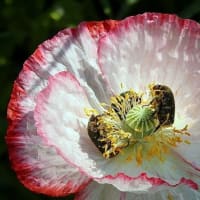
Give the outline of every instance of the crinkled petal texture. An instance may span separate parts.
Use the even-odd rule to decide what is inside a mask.
[[[102,109],[99,105],[99,100],[106,101],[109,91],[106,83],[103,79],[99,68],[97,64],[97,41],[118,23],[114,21],[110,20],[102,22],[81,23],[76,29],[66,29],[60,32],[50,40],[44,41],[33,54],[24,64],[23,68],[19,75],[18,79],[15,81],[11,97],[8,107],[8,117],[9,125],[6,137],[11,164],[21,182],[32,191],[45,194],[52,196],[64,196],[79,191],[87,185],[91,178],[82,172],[73,164],[72,160],[68,160],[64,159],[58,146],[54,147],[50,142],[46,140],[38,134],[38,128],[34,117],[37,95],[42,99],[42,95],[48,93],[48,89],[44,88],[51,88],[53,80],[60,82],[61,89],[55,88],[61,92],[59,97],[52,107],[62,109],[63,115],[56,119],[54,128],[51,132],[56,131],[56,121],[63,120],[63,125],[69,130],[68,133],[73,134],[73,131],[80,131],[75,125],[79,119],[79,115],[83,110],[82,106],[76,107],[70,103],[75,99],[76,105],[85,105],[82,101],[84,94],[88,97],[86,102],[90,101],[90,104],[98,109]],[[82,85],[85,89],[83,94],[83,89],[78,86],[78,82],[73,86],[74,75],[78,78]],[[65,99],[62,95],[72,92],[69,99]],[[60,80],[63,76],[69,87],[62,86],[64,80]],[[62,135],[59,140],[62,144]],[[67,133],[63,136],[68,138]],[[74,151],[71,147],[69,151]],[[48,112],[47,116],[52,115]],[[71,111],[68,110],[71,106]]]
[[[199,199],[200,156],[198,152],[200,123],[198,117],[200,113],[200,25],[190,20],[184,20],[172,15],[152,13],[146,13],[117,22],[113,21],[83,23],[75,29],[66,29],[57,34],[54,38],[43,43],[25,63],[23,69],[15,83],[8,109],[9,128],[6,138],[9,149],[10,159],[13,167],[23,184],[34,191],[54,196],[60,196],[78,192],[76,199],[169,199],[173,197],[177,199],[186,199],[190,196],[194,199]],[[147,89],[147,85],[153,82],[168,85],[175,93],[176,107],[175,127],[181,128],[188,123],[191,136],[191,145],[184,144],[171,150],[165,157],[163,163],[158,159],[145,160],[139,167],[134,158],[130,160],[131,149],[127,148],[124,154],[120,154],[112,159],[105,159],[91,141],[87,133],[88,118],[84,112],[84,108],[94,108],[100,112],[104,111],[100,103],[108,103],[111,95],[125,91],[132,88],[139,92]]]
[[[171,188],[165,187],[162,191],[158,192],[151,193],[145,194],[137,194],[129,192],[123,192],[117,189],[111,185],[107,184],[100,185],[95,182],[91,182],[83,191],[79,193],[75,196],[75,200],[94,200],[99,199],[108,200],[112,199],[119,200],[188,200],[186,199],[196,200],[200,199],[200,193],[196,191],[185,186],[178,186],[175,188]]]
[[[190,20],[183,20],[173,15],[166,15],[151,13],[127,18],[109,34],[100,40],[99,45],[99,63],[102,71],[105,75],[105,77],[113,91],[121,92],[121,84],[124,84],[124,91],[132,87],[138,91],[145,91],[149,83],[158,83],[168,85],[172,90],[175,96],[176,106],[176,113],[174,127],[181,128],[188,124],[191,135],[190,139],[191,143],[190,145],[183,144],[174,149],[173,160],[168,159],[163,166],[156,166],[156,170],[151,175],[160,177],[170,183],[181,178],[181,176],[186,177],[183,171],[188,171],[192,170],[191,173],[197,175],[196,180],[198,182],[200,158],[197,150],[199,143],[199,136],[200,124],[199,126],[200,103],[200,25]],[[184,167],[179,167],[180,173],[175,172],[172,164],[179,160]],[[169,171],[165,169],[166,166],[173,170]],[[131,177],[134,172],[130,172]],[[147,170],[149,175],[150,170]]]

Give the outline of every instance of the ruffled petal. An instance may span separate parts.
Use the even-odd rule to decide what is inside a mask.
[[[75,196],[75,200],[94,200],[99,199],[108,200],[112,199],[119,200],[186,200],[190,199],[192,200],[196,200],[200,198],[200,194],[196,191],[187,187],[188,186],[177,186],[176,188],[172,188],[164,187],[161,191],[152,193],[144,194],[137,194],[129,192],[121,192],[114,187],[110,185],[106,184],[99,184],[95,182],[91,182],[84,190],[80,192]]]
[[[99,184],[95,182],[91,182],[86,188],[77,194],[76,193],[75,200],[97,200],[95,199],[109,200],[113,199],[118,200],[125,200],[125,193],[123,192],[121,192],[111,185],[105,184]]]
[[[84,133],[86,132],[87,122],[86,114],[84,112],[84,108],[89,108],[89,104],[85,92],[79,83],[71,73],[67,72],[61,72],[51,77],[49,80],[48,86],[42,91],[40,93],[37,98],[35,107],[34,116],[39,134],[43,136],[48,144],[56,145],[59,151],[71,153],[73,152],[74,156],[76,155],[76,148],[73,147],[73,143],[77,142],[80,138],[79,134],[85,138]]]
[[[189,140],[190,144],[186,145],[182,144],[180,145],[175,149],[178,154],[183,158],[185,162],[189,163],[192,167],[199,171],[200,171],[200,156],[198,152],[198,151],[200,144],[200,136],[194,136],[189,138],[191,139]],[[197,126],[199,127],[197,131],[199,132],[200,129],[199,124]]]
[[[190,133],[190,137],[186,139],[188,139],[190,143],[189,145],[180,144],[175,150],[185,161],[186,162],[190,163],[195,169],[200,171],[200,156],[198,151],[200,143],[200,122],[199,118],[200,112],[199,106],[200,108],[200,101],[198,100],[200,97],[200,89],[198,88],[191,88],[191,92],[189,94],[187,102],[187,105],[184,105],[183,110],[185,114],[186,115],[179,115],[180,120],[182,118],[183,120],[183,116],[186,116],[184,120],[185,120],[185,124],[189,125],[188,126],[188,132]],[[175,124],[179,124],[178,119],[175,123]],[[197,82],[199,82],[200,80],[199,78]],[[189,81],[192,82],[192,81],[193,80]]]
[[[144,13],[146,14],[130,17],[122,21],[108,34],[104,38],[100,39],[99,46],[99,62],[106,79],[115,92],[118,93],[132,88],[138,91],[143,92],[147,90],[147,86],[151,83],[158,83],[168,85],[172,90],[175,96],[176,105],[175,126],[179,124],[179,118],[183,119],[192,125],[195,123],[199,115],[200,97],[200,73],[199,69],[200,61],[200,25],[192,20],[181,19],[174,15],[151,13]]]
[[[199,178],[200,173],[183,160],[183,159],[176,154],[172,152],[164,157],[164,161],[162,161],[155,159],[145,161],[140,167],[134,161],[126,160],[130,156],[126,157],[120,155],[115,159],[103,166],[98,167],[105,170],[101,172],[109,174],[101,178],[96,178],[95,180],[100,183],[106,183],[111,184],[118,188],[121,191],[130,191],[138,193],[138,192],[143,193],[155,191],[159,191],[163,186],[176,187],[179,185],[186,185],[198,191],[200,183]]]
[[[180,186],[175,189],[171,191],[172,190],[169,190],[168,195],[169,197],[169,193],[171,197],[175,199],[182,200],[182,199],[185,200],[189,199],[193,200],[197,200],[200,199],[200,195],[199,191],[194,190],[189,188],[185,186]]]
[[[101,86],[105,84],[100,71],[96,63],[96,55],[97,49],[96,38],[89,31],[87,23],[83,23],[76,29],[66,29],[58,33],[56,36],[40,45],[30,58],[24,63],[23,69],[20,73],[19,76],[14,85],[10,101],[8,107],[8,114],[9,126],[6,138],[11,162],[14,169],[17,173],[19,178],[25,186],[36,192],[43,193],[54,196],[62,196],[79,190],[82,186],[88,182],[89,178],[80,173],[78,169],[60,157],[57,150],[47,144],[45,144],[37,133],[33,116],[33,111],[35,107],[35,100],[39,92],[45,88],[50,77],[60,72],[70,70],[80,78],[81,80],[93,73],[95,71],[96,77],[91,76],[88,83],[82,82],[90,98],[91,103],[100,108],[98,98],[101,99],[107,98],[106,90],[102,89]],[[98,88],[99,95],[97,97],[93,89]],[[81,63],[87,63],[87,62],[91,64],[85,64],[81,71]],[[102,35],[109,31],[109,28],[103,31]],[[101,34],[100,31],[96,33],[96,37]],[[90,24],[90,29],[92,29],[92,24]],[[54,174],[52,176],[48,174],[50,173]],[[57,160],[57,164],[53,162]]]
[[[38,136],[32,111],[27,112],[32,106],[31,102],[24,107],[21,104],[21,100],[26,98],[26,93],[20,86],[17,81],[14,86],[12,96],[8,107],[9,127],[7,133],[6,140],[8,147],[9,153],[9,157],[13,168],[17,174],[20,181],[28,188],[32,191],[52,196],[64,196],[68,194],[76,192],[80,190],[88,183],[90,179],[69,163],[64,160],[58,153],[54,147],[47,145],[43,142],[41,137]]]
[[[144,13],[146,14],[130,17],[122,21],[108,34],[99,41],[99,61],[102,70],[114,91],[118,93],[121,91],[121,84],[125,86],[124,90],[132,88],[143,91],[148,84],[153,82],[166,84],[175,91],[182,88],[187,93],[190,87],[186,86],[185,82],[193,79],[198,80],[199,76],[199,59],[200,55],[199,50],[199,43],[200,25],[194,21],[181,19],[174,15],[151,13]],[[192,80],[192,85],[197,87],[197,82]]]
[[[75,167],[68,163],[57,153],[55,148],[48,146],[42,142],[40,137],[36,136],[36,130],[27,130],[26,123],[26,117],[23,122],[22,120],[19,125],[14,125],[14,127],[10,127],[10,131],[12,131],[12,135],[7,136],[7,141],[9,149],[10,159],[12,163],[12,167],[16,172],[19,179],[24,185],[32,191],[52,196],[65,196],[69,194],[74,193],[83,189],[88,183],[90,179],[82,173]],[[24,135],[22,131],[30,131],[32,135],[34,131],[35,134],[28,137]],[[11,130],[14,128],[15,129],[21,129],[17,131]],[[21,125],[24,124],[24,127]]]
[[[21,105],[20,109],[23,109],[24,112],[32,111],[35,105],[35,98],[42,89],[46,87],[47,83],[49,77],[54,75],[62,71],[70,71],[78,77],[88,92],[88,96],[95,107],[100,107],[98,102],[102,99],[108,99],[106,94],[105,94],[107,86],[102,78],[101,73],[96,63],[97,55],[96,57],[97,47],[96,40],[93,38],[92,33],[89,32],[89,26],[92,32],[92,26],[91,22],[87,27],[87,23],[83,23],[76,28],[78,29],[65,29],[61,31],[55,36],[51,39],[46,41],[38,47],[36,51],[30,56],[28,60],[24,63],[22,71],[21,71],[17,80],[18,87],[21,88],[16,92],[14,87],[13,93],[21,92],[27,95],[23,98],[16,94],[16,98],[21,99],[13,110],[10,106],[8,110],[8,119],[15,120],[17,116],[17,106]],[[88,61],[93,60],[90,65],[85,65],[83,67],[81,62],[90,62]],[[98,90],[99,100],[98,99],[94,91],[94,90]],[[96,33],[96,37],[100,37],[100,31]],[[107,32],[103,29],[103,35]],[[91,83],[86,83],[86,81],[91,81]],[[14,110],[15,108],[15,112],[11,112]],[[105,97],[100,97],[102,95]],[[9,103],[12,104],[13,102]]]
[[[197,200],[200,198],[200,194],[197,191],[187,187],[188,186],[178,186],[175,188],[170,188],[166,187],[162,190],[158,192],[145,194],[136,194],[136,195],[132,193],[126,193],[125,199],[123,200],[134,200],[132,199],[139,200],[186,200],[190,199],[193,200]]]
[[[99,102],[107,102],[109,96],[111,91],[103,77],[97,62],[97,38],[100,38],[106,34],[106,31],[108,31],[114,26],[114,22],[110,21],[106,22],[101,22],[97,23],[93,22],[80,24],[76,29],[66,29],[60,32],[50,40],[48,40],[41,45],[39,47],[42,53],[47,61],[47,66],[43,65],[44,70],[49,73],[53,74],[54,68],[54,63],[59,63],[59,65],[64,66],[66,70],[72,73],[79,81],[84,88],[88,95],[91,104],[95,107],[99,107]],[[33,71],[38,71],[34,67]],[[106,23],[107,25],[110,28],[106,28]],[[94,32],[96,26],[96,32]],[[41,70],[39,67],[39,73]]]
[[[84,109],[90,108],[86,93],[74,76],[69,72],[61,72],[51,77],[47,86],[44,90],[41,91],[37,98],[36,102],[36,106],[34,112],[34,116],[38,133],[40,135],[44,138],[47,144],[50,145],[55,146],[57,150],[65,159],[80,168],[81,171],[85,171],[89,164],[93,166],[94,160],[89,159],[89,155],[93,155],[95,157],[99,156],[89,137],[87,133],[87,128],[88,118],[85,113]]]

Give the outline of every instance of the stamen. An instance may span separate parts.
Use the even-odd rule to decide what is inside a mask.
[[[124,85],[121,81],[120,86],[121,87],[119,88],[124,89]]]
[[[169,200],[174,200],[174,198],[172,194],[170,193],[168,193],[167,198]]]
[[[141,165],[142,163],[142,161],[143,157],[142,152],[143,147],[140,143],[136,149],[136,160],[138,165]]]
[[[92,108],[84,108],[84,112],[86,115],[86,116],[90,117],[92,115],[98,115],[99,114],[97,110]]]
[[[123,157],[123,151],[125,155],[125,161],[131,162],[134,158],[138,166],[142,164],[144,159],[149,160],[153,158],[156,158],[162,162],[165,160],[165,155],[170,152],[170,148],[174,148],[181,143],[190,144],[190,141],[186,139],[182,139],[182,135],[189,136],[188,125],[181,129],[177,129],[173,127],[175,108],[174,96],[170,88],[168,86],[151,84],[149,87],[151,96],[147,99],[143,100],[142,95],[137,93],[132,89],[110,98],[110,105],[102,103],[105,111],[101,114],[94,109],[84,109],[86,115],[90,117],[88,124],[88,135],[99,150],[106,159],[108,159],[117,156],[120,152]]]
[[[120,120],[124,120],[126,117],[127,112],[135,105],[136,105],[141,102],[141,98],[132,90],[128,90],[130,91],[127,91],[118,95],[111,97],[111,99],[110,100],[112,109],[116,112],[120,119]]]

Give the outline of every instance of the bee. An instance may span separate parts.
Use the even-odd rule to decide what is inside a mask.
[[[111,158],[119,154],[119,153],[123,148],[128,146],[129,144],[130,133],[126,133],[122,131],[114,125],[111,124],[113,123],[107,124],[109,123],[105,122],[110,116],[109,116],[105,114],[101,114],[96,116],[92,115],[89,120],[88,125],[88,134],[90,138],[95,145],[98,149],[103,155],[103,157],[108,158],[106,159]],[[111,119],[107,120],[110,121],[110,120]]]
[[[88,134],[90,138],[95,145],[102,154],[105,152],[105,148],[107,145],[107,149],[110,149],[111,147],[111,141],[107,140],[106,135],[101,133],[100,128],[99,119],[100,115],[95,116],[93,115],[92,115],[89,120],[88,125]],[[115,155],[110,155],[110,157],[112,157]]]
[[[152,85],[150,86],[150,90],[152,97],[152,99],[150,103],[153,107],[157,116],[159,123],[158,128],[157,126],[156,130],[161,126],[166,126],[171,125],[174,123],[175,111],[175,101],[173,93],[169,87],[165,85],[155,84],[157,85]]]
[[[92,115],[88,123],[88,134],[90,138],[95,145],[98,149],[104,156],[105,152],[109,152],[110,149],[111,151],[108,155],[107,155],[104,157],[111,158],[113,157],[119,153],[119,151],[114,151],[113,153],[112,149],[112,145],[111,140],[108,139],[107,136],[106,132],[100,122],[100,117],[101,119],[102,115],[98,115],[96,116]]]

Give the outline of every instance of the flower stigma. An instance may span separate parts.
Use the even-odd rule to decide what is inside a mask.
[[[183,135],[191,135],[187,132],[188,128],[187,125],[181,129],[177,129],[173,126],[175,114],[175,103],[174,96],[171,90],[168,86],[157,84],[150,84],[148,97],[144,98],[142,94],[137,93],[132,89],[131,89],[120,94],[115,95],[110,98],[110,105],[102,104],[105,109],[103,113],[99,113],[94,109],[85,109],[86,116],[89,116],[88,128],[88,135],[94,144],[102,154],[104,158],[109,159],[116,156],[121,152],[128,149],[129,154],[126,160],[130,161],[134,158],[138,165],[141,165],[144,159],[148,160],[157,157],[160,161],[164,161],[165,155],[169,152],[170,148],[176,147],[178,144],[183,142],[189,145],[190,141],[181,139]]]

